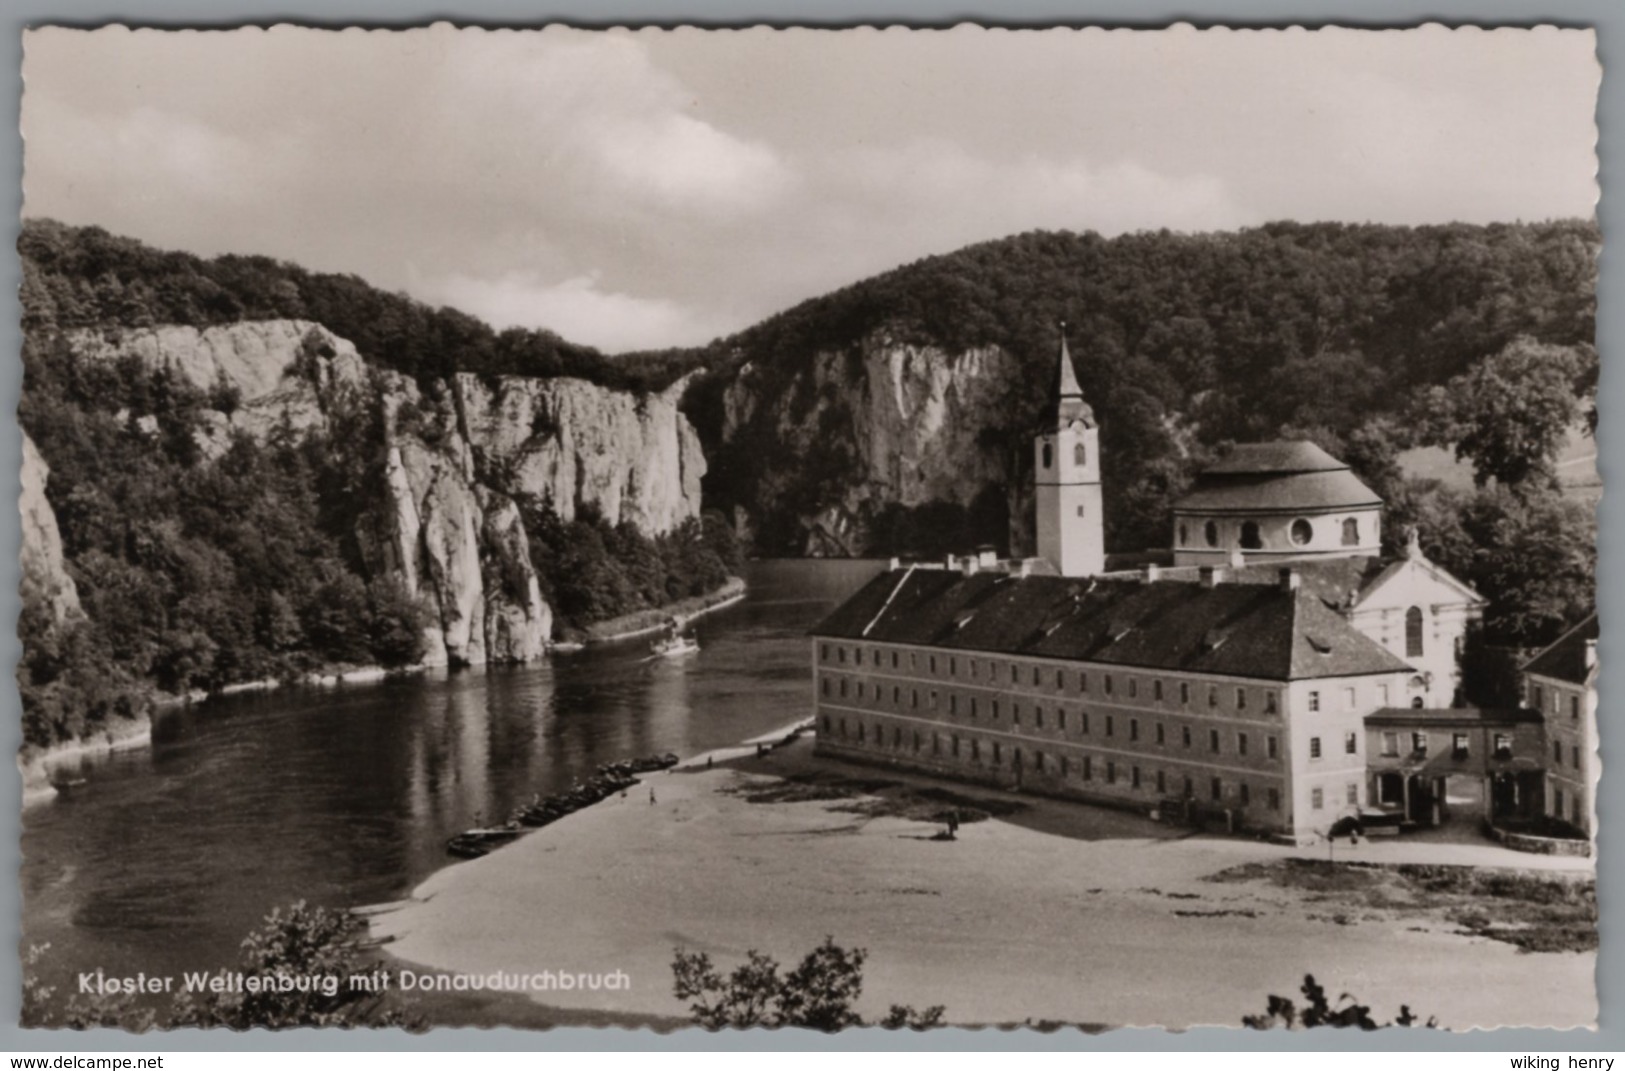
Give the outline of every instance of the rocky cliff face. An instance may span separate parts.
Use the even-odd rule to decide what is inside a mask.
[[[76,586],[65,567],[61,539],[55,515],[44,494],[50,471],[31,439],[23,434],[19,505],[21,525],[20,568],[20,596],[25,606],[39,606],[48,613],[53,628],[62,628],[82,615]]]
[[[698,515],[704,462],[694,430],[676,408],[682,384],[656,395],[632,395],[576,380],[499,377],[493,383],[465,374],[423,392],[415,381],[369,365],[350,343],[314,323],[290,320],[240,323],[207,328],[170,327],[114,332],[78,331],[68,337],[81,355],[107,359],[128,355],[173,372],[209,393],[221,407],[206,412],[197,440],[206,458],[218,459],[238,431],[262,441],[275,434],[354,434],[349,424],[361,407],[376,407],[384,425],[382,479],[357,524],[357,541],[370,574],[392,577],[430,610],[426,644],[430,664],[524,661],[543,653],[552,631],[552,612],[542,597],[518,503],[550,501],[566,520],[591,507],[613,523],[628,519],[647,534],[663,533]]]
[[[912,508],[947,502],[968,509],[1023,482],[1012,478],[1020,463],[1009,446],[1024,408],[1018,395],[1020,368],[1015,358],[996,347],[953,353],[871,338],[853,352],[819,352],[785,385],[747,364],[723,395],[724,417],[717,463],[749,474],[734,500],[747,525],[770,522],[778,533],[790,528],[807,554],[863,554],[876,542],[871,524],[890,503]],[[1006,504],[1014,523],[1009,537],[1018,546],[1030,541],[1027,509],[1018,502]],[[765,465],[742,455],[759,455],[772,453]],[[803,459],[813,459],[812,485]]]

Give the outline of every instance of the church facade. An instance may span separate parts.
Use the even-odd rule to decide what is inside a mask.
[[[892,564],[811,631],[816,743],[819,753],[1038,793],[1222,820],[1228,826],[1306,843],[1374,807],[1401,809],[1407,820],[1437,821],[1453,768],[1418,766],[1433,728],[1449,725],[1454,743],[1472,722],[1486,790],[1528,809],[1533,744],[1527,720],[1461,709],[1461,647],[1485,600],[1426,557],[1414,538],[1397,558],[1381,557],[1381,502],[1343,464],[1307,442],[1241,446],[1205,472],[1176,507],[1171,558],[1131,571],[1109,569],[1104,547],[1098,423],[1079,386],[1063,340],[1055,391],[1034,440],[1037,559],[1003,561],[988,552],[929,564]],[[1403,726],[1414,723],[1410,750],[1388,754]]]

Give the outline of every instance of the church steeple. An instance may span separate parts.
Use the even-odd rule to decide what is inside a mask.
[[[1067,343],[1065,321],[1060,321],[1059,368],[1056,388],[1046,415],[1053,428],[1064,427],[1076,421],[1082,421],[1088,427],[1095,426],[1092,409],[1084,399]]]
[[[1091,406],[1085,402],[1068,347],[1062,322],[1055,393],[1034,442],[1035,493],[1037,550],[1064,576],[1092,576],[1104,571],[1103,523],[1097,426]]]

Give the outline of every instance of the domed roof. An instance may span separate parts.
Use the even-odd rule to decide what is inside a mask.
[[[1237,445],[1226,456],[1200,473],[1191,491],[1175,504],[1175,512],[1220,513],[1259,513],[1318,512],[1379,507],[1382,500],[1352,473],[1348,466],[1309,441],[1283,441]]]
[[[1349,466],[1328,454],[1314,442],[1303,440],[1237,444],[1221,459],[1203,470],[1203,474],[1243,474],[1321,472],[1347,470]]]

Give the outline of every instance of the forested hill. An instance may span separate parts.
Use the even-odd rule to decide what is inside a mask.
[[[632,390],[661,390],[695,366],[702,357],[690,351],[610,359],[592,347],[571,343],[550,332],[512,328],[499,332],[476,318],[450,308],[434,308],[406,296],[380,290],[356,276],[320,273],[263,256],[225,255],[210,259],[183,252],[163,251],[95,227],[72,227],[50,220],[25,221],[18,245],[23,267],[23,330],[87,327],[212,326],[244,321],[309,320],[354,343],[363,357],[424,382],[462,372],[490,375],[574,376],[602,386]]]
[[[1341,449],[1347,437],[1384,415],[1406,418],[1421,389],[1446,383],[1521,336],[1562,347],[1589,346],[1594,334],[1597,227],[1581,220],[1530,224],[1414,227],[1280,223],[1229,234],[1136,233],[1108,240],[1093,234],[1032,232],[919,261],[797,306],[713,347],[706,379],[691,395],[690,412],[709,448],[711,504],[766,508],[760,522],[768,550],[795,541],[794,518],[828,506],[862,460],[842,448],[844,417],[797,383],[819,354],[858,358],[882,348],[939,350],[950,358],[978,349],[997,349],[1013,362],[1009,412],[983,424],[984,438],[1019,451],[1052,377],[1058,322],[1065,320],[1084,388],[1100,416],[1122,502],[1156,490],[1138,485],[1142,477],[1173,478],[1171,454],[1220,443],[1306,432]],[[794,395],[824,423],[812,465],[794,466],[777,445],[800,414],[754,403]],[[1142,544],[1159,505],[1119,509],[1117,548]],[[806,477],[792,488],[782,480],[786,464]]]

